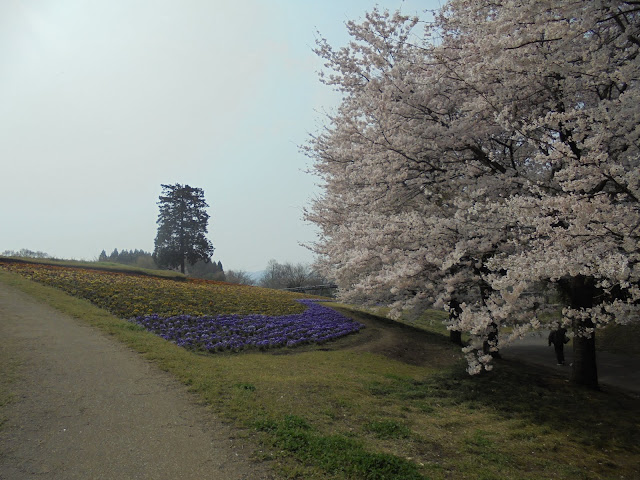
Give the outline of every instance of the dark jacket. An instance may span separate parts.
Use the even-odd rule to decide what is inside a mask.
[[[569,338],[566,335],[566,328],[562,327],[557,330],[551,331],[549,335],[548,341],[549,347],[552,343],[556,346],[560,346],[569,342]]]

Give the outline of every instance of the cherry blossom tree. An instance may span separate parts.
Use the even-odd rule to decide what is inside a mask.
[[[463,77],[472,84],[498,124],[511,133],[512,140],[528,144],[532,147],[530,160],[541,172],[524,185],[522,191],[492,206],[515,217],[518,235],[514,237],[515,250],[494,255],[484,264],[497,274],[484,277],[500,293],[492,295],[490,310],[493,317],[501,320],[522,315],[523,309],[520,300],[533,283],[543,280],[553,281],[568,298],[562,323],[573,326],[575,335],[573,381],[597,387],[594,329],[613,321],[624,322],[632,318],[638,298],[637,254],[638,250],[638,111],[638,6],[636,2],[510,2],[472,9],[473,2],[451,2],[440,19],[452,48],[464,51],[454,61],[443,54],[443,61],[455,72],[459,63],[476,68]],[[473,45],[486,60],[478,62],[468,45]],[[527,325],[537,326],[538,319],[534,316]]]
[[[471,374],[490,368],[491,351],[531,329],[546,327],[542,299],[530,294],[549,282],[567,298],[561,324],[573,327],[575,356],[573,381],[597,387],[594,330],[613,321],[624,322],[632,318],[638,304],[638,247],[640,218],[638,208],[638,72],[639,23],[637,2],[565,1],[560,0],[483,2],[450,0],[418,36],[419,19],[373,10],[361,24],[347,23],[353,42],[337,51],[322,40],[317,48],[332,73],[322,80],[344,92],[344,100],[325,131],[312,138],[307,149],[325,186],[324,195],[313,203],[306,217],[320,227],[321,235],[314,247],[327,274],[337,279],[344,300],[391,304],[396,312],[409,307],[460,305],[460,314],[452,316],[451,328],[470,332],[473,341],[466,349]],[[512,335],[495,336],[500,326],[512,326]]]

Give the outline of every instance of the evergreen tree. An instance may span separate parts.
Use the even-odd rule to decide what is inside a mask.
[[[199,260],[193,264],[186,267],[186,274],[191,277],[212,280],[224,280],[224,272],[219,268],[220,262]]]
[[[204,193],[202,189],[178,184],[173,185],[162,185],[163,191],[158,203],[160,210],[159,216],[157,221],[158,229],[153,257],[159,267],[180,268],[181,273],[185,273],[185,262],[193,265],[199,260],[209,262],[214,250],[213,245],[206,237],[209,215],[205,210],[208,206],[204,199]]]
[[[99,262],[104,262],[108,261],[108,257],[105,250],[102,250],[102,251],[99,256]]]

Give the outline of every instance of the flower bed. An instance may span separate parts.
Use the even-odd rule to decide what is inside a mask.
[[[183,347],[190,349],[211,352],[227,350],[238,351],[247,348],[255,348],[264,349],[278,347],[292,347],[303,344],[320,344],[359,331],[364,325],[348,319],[336,312],[311,300],[298,300],[308,308],[302,313],[282,316],[250,315],[246,316],[236,315],[226,315],[197,317],[188,315],[165,317],[157,315],[140,316],[131,320],[152,332]]]
[[[304,312],[304,306],[294,300],[305,298],[304,295],[249,286],[189,279],[181,281],[141,275],[76,268],[24,263],[0,263],[0,267],[20,274],[32,280],[61,289],[70,294],[87,300],[121,318],[128,318],[154,313],[165,317],[185,314],[197,316],[228,314],[236,314],[249,315],[253,314],[276,315],[296,314]]]
[[[0,262],[0,267],[20,274],[34,281],[58,288],[74,296],[83,298],[121,318],[133,321],[168,340],[188,349],[211,352],[226,350],[236,351],[248,348],[263,349],[313,343],[322,343],[357,331],[364,326],[299,294],[262,288],[198,280],[179,281],[141,275],[38,264]]]

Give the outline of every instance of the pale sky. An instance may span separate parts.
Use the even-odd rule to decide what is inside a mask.
[[[226,270],[261,271],[269,261],[311,263],[314,255],[299,244],[314,241],[315,229],[302,220],[303,209],[318,192],[317,178],[305,172],[311,164],[298,148],[326,122],[322,113],[338,104],[338,94],[319,82],[317,74],[323,63],[313,52],[317,30],[336,48],[347,44],[345,21],[360,19],[375,6],[412,14],[440,7],[440,0],[268,0],[1,0],[0,9],[0,252],[25,248],[63,258],[94,260],[104,248],[109,254],[114,248],[153,251],[161,184],[185,184],[203,189],[211,214],[208,236],[216,248],[213,259],[221,262]]]

